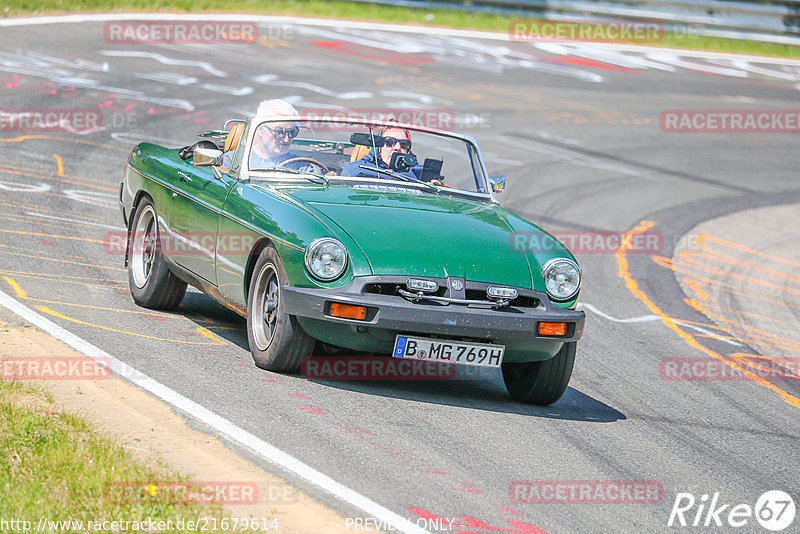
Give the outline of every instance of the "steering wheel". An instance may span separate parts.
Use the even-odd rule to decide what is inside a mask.
[[[285,160],[277,165],[276,164],[276,168],[280,168],[290,163],[301,161],[307,162],[312,164],[318,167],[322,170],[322,173],[326,173],[330,171],[325,165],[311,158],[305,157],[296,157]]]

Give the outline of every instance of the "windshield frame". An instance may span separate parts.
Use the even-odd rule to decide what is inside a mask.
[[[342,182],[356,182],[373,183],[381,185],[394,185],[401,184],[405,187],[415,188],[433,194],[453,194],[497,203],[494,192],[489,181],[489,175],[478,145],[474,138],[456,133],[410,124],[391,121],[381,121],[356,118],[324,117],[313,115],[295,115],[295,116],[261,118],[247,118],[247,133],[241,163],[238,170],[238,181],[245,182],[257,180],[261,181],[313,185],[306,177],[315,175],[302,173],[298,175],[281,172],[272,172],[268,170],[250,170],[249,160],[257,129],[264,123],[281,122],[318,123],[322,122],[335,123],[347,126],[362,126],[375,130],[387,127],[394,127],[441,136],[460,141],[466,144],[465,154],[468,158],[470,150],[475,154],[480,165],[478,169],[473,169],[476,189],[481,186],[485,192],[435,186],[427,183],[403,182],[388,178],[339,176],[335,175],[327,177],[332,186]],[[321,141],[325,138],[312,129],[308,139]],[[431,187],[438,188],[438,193],[430,192]],[[478,183],[479,178],[483,183]],[[301,126],[301,132],[305,129]],[[475,175],[479,172],[480,176]]]

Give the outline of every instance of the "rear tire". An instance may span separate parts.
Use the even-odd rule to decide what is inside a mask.
[[[295,373],[299,371],[302,359],[310,354],[315,344],[315,339],[308,335],[298,323],[296,318],[286,313],[282,297],[282,287],[287,284],[287,276],[277,251],[271,247],[267,247],[261,253],[255,265],[248,292],[247,319],[248,340],[254,362],[260,368],[271,371]]]
[[[561,349],[553,358],[544,361],[503,363],[502,368],[503,379],[511,397],[520,402],[538,405],[549,405],[560,399],[566,389],[572,373],[576,351],[577,342],[564,343]]]
[[[151,199],[144,196],[139,203],[131,227],[130,245],[127,252],[130,291],[135,302],[142,307],[160,310],[171,310],[178,306],[186,293],[187,284],[175,276],[169,269],[164,259],[160,239],[156,209]]]

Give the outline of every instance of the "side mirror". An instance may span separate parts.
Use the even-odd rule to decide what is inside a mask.
[[[223,156],[223,151],[198,147],[193,151],[193,164],[196,166],[216,166],[221,165]]]
[[[505,181],[506,177],[503,175],[497,175],[493,176],[490,176],[489,179],[493,192],[498,193],[504,191],[505,187]]]

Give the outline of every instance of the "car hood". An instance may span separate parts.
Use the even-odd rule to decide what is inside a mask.
[[[513,228],[508,219],[510,213],[492,203],[424,193],[363,191],[355,188],[334,186],[321,190],[299,189],[287,194],[330,221],[347,233],[364,253],[374,274],[383,275],[406,275],[436,277],[463,277],[469,280],[531,288],[531,270],[527,256],[514,251],[509,244]]]

